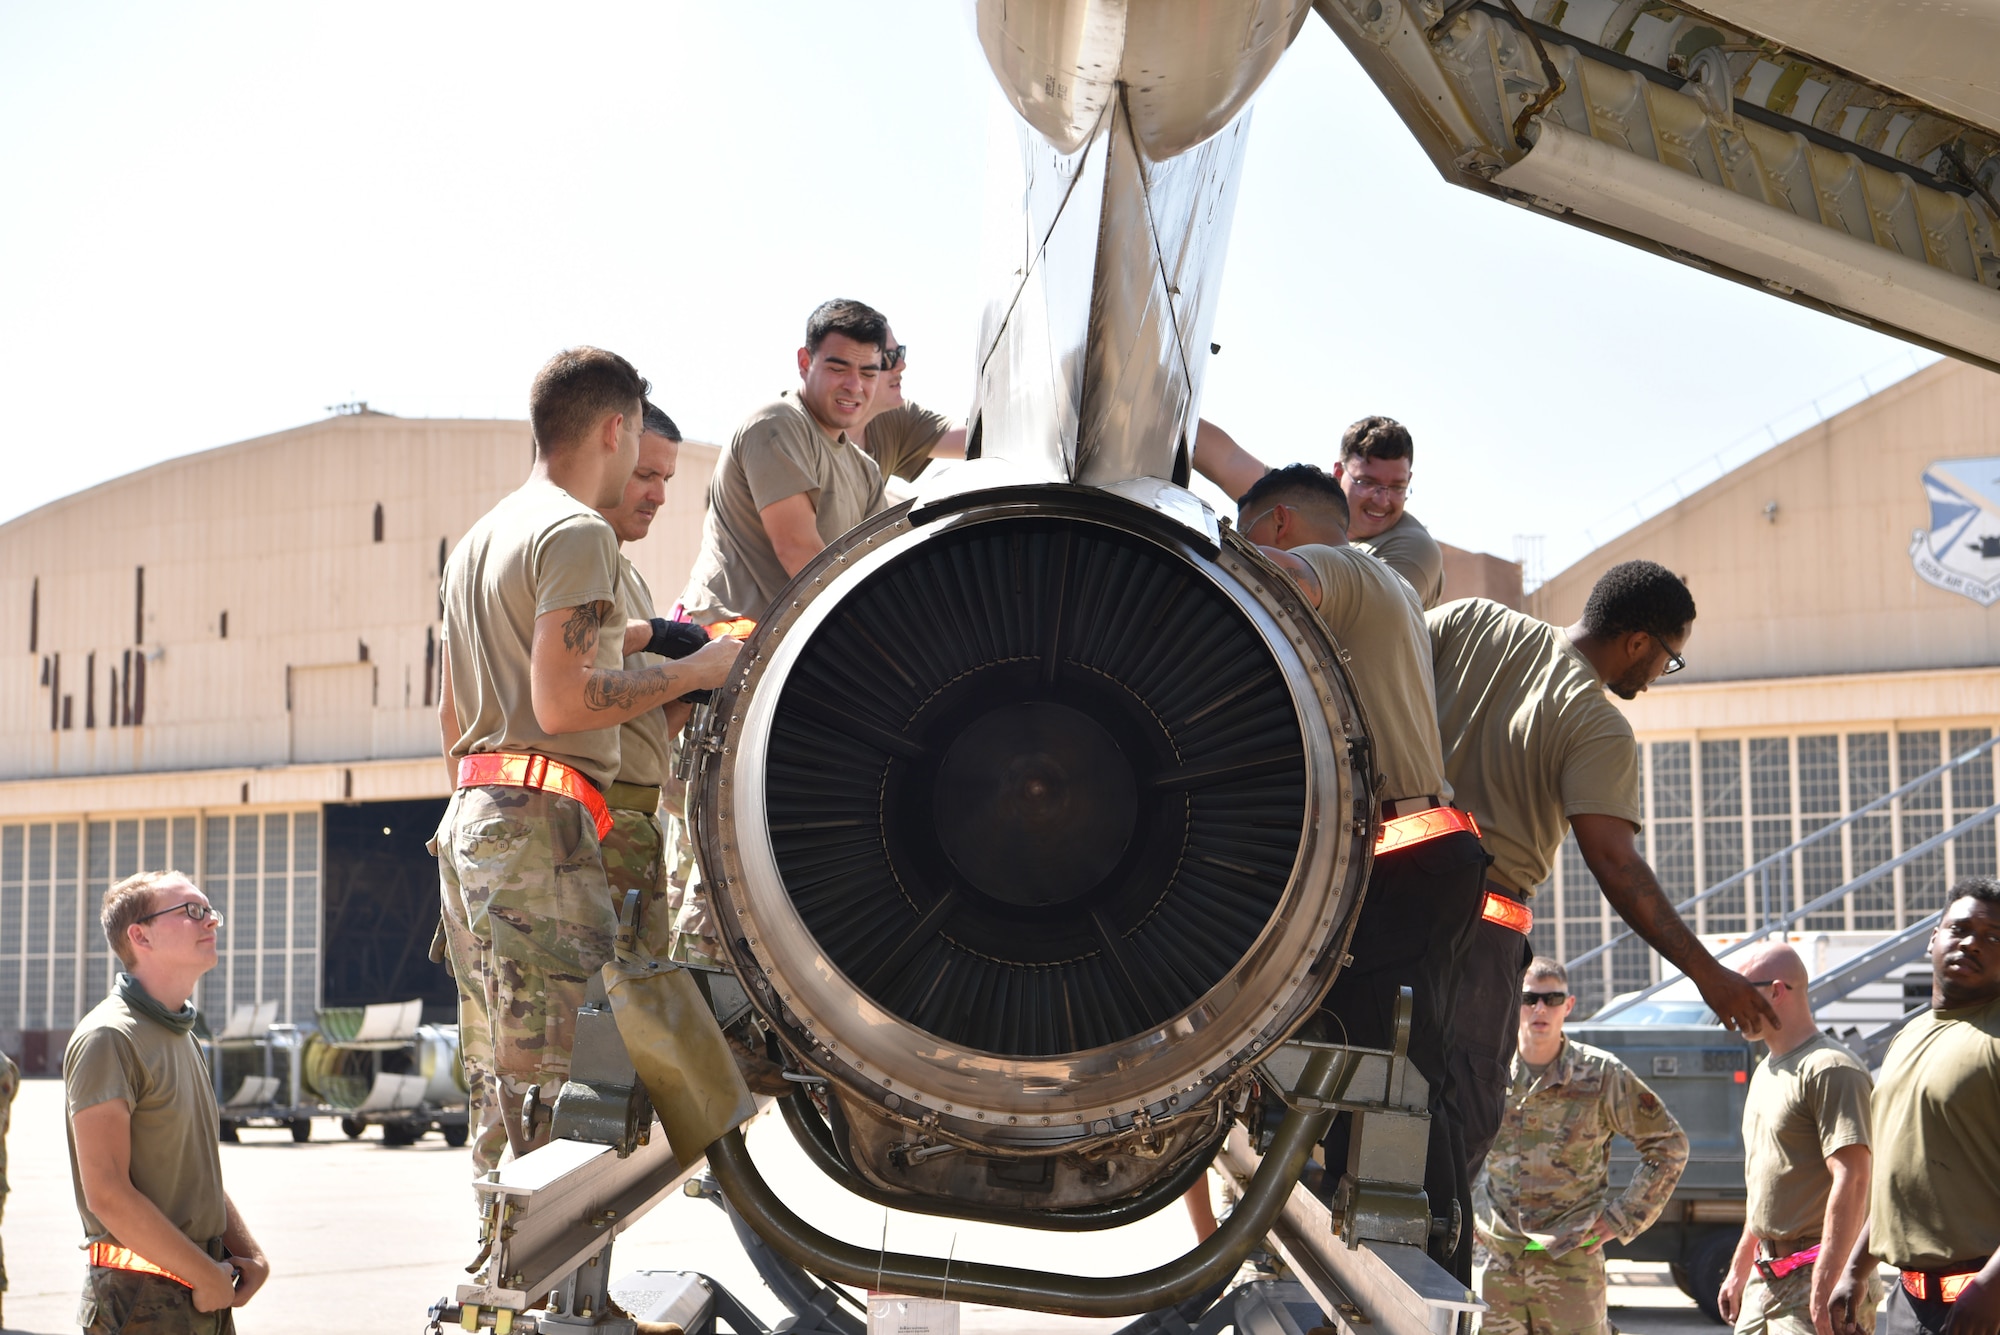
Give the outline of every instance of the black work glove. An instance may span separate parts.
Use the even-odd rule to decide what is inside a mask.
[[[652,635],[644,651],[674,660],[690,656],[709,642],[709,637],[705,628],[693,623],[672,621],[657,617],[650,620]]]

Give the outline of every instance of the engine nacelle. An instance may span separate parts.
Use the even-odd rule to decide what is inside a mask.
[[[759,1014],[803,1071],[820,1075],[832,1143],[849,1169],[891,1197],[1043,1212],[1124,1200],[1212,1153],[1254,1064],[1310,1014],[1333,980],[1368,871],[1371,826],[1364,724],[1336,648],[1290,582],[1179,488],[1151,482],[1113,491],[1070,485],[1011,486],[902,507],[850,531],[795,580],[757,629],[730,684],[717,694],[694,770],[697,840],[719,935]]]

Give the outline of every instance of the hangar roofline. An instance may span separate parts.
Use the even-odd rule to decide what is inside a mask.
[[[0,523],[0,536],[29,521],[42,518],[108,492],[175,469],[262,447],[328,429],[345,430],[379,419],[431,426],[491,428],[495,424],[527,426],[526,418],[406,417],[370,408],[362,412],[333,414],[312,422],[245,439],[177,455],[104,480],[64,495]]]

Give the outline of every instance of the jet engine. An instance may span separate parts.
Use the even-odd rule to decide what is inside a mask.
[[[1210,1161],[1257,1061],[1311,1013],[1333,979],[1367,872],[1370,818],[1364,726],[1337,650],[1289,580],[1179,487],[1010,486],[915,502],[850,532],[796,579],[747,644],[738,674],[717,697],[694,777],[700,851],[720,935],[760,1017],[815,1095],[793,1124],[825,1165],[878,1199],[1015,1217],[1117,1221],[1105,1203],[1170,1200]]]

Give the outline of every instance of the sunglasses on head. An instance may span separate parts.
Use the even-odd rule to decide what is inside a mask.
[[[1530,1008],[1540,1005],[1556,1008],[1564,1004],[1569,995],[1566,991],[1538,992],[1530,992],[1524,991],[1521,995],[1521,1006]]]

